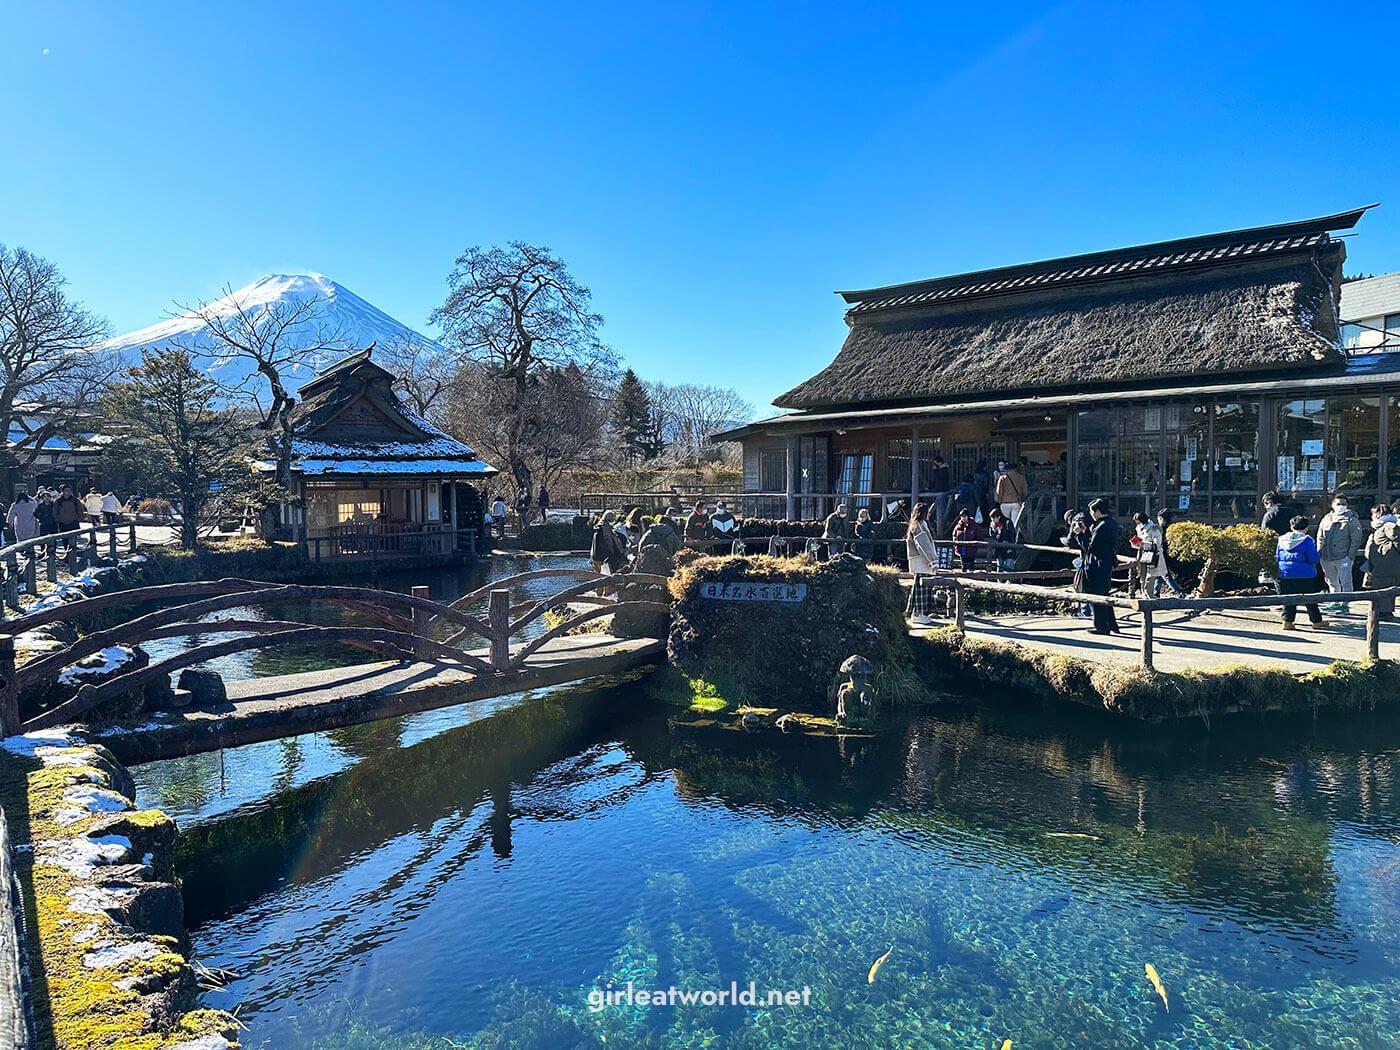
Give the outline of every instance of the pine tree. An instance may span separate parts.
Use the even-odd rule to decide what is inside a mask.
[[[612,423],[622,443],[628,461],[633,463],[654,458],[659,453],[652,416],[650,398],[642,382],[633,370],[629,368],[624,373],[619,383],[614,404]]]

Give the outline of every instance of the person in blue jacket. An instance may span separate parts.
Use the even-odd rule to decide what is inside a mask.
[[[1289,520],[1290,530],[1279,537],[1276,552],[1278,568],[1278,594],[1312,594],[1319,590],[1321,560],[1316,543],[1306,531],[1309,525],[1308,517],[1299,515]],[[1328,625],[1322,618],[1316,601],[1305,604],[1311,628],[1324,631]],[[1296,630],[1294,622],[1297,606],[1283,605],[1282,629]]]

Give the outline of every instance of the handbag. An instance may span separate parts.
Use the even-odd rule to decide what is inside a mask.
[[[1146,567],[1153,568],[1158,564],[1159,552],[1154,548],[1145,548],[1138,552],[1137,559],[1138,563]]]

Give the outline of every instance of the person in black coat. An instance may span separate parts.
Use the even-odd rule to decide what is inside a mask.
[[[1290,532],[1290,520],[1300,512],[1300,508],[1283,498],[1277,492],[1271,491],[1264,494],[1263,499],[1265,508],[1260,527],[1268,529],[1280,536]]]
[[[1099,499],[1090,503],[1089,510],[1093,524],[1084,543],[1083,590],[1087,593],[1103,595],[1109,594],[1119,545],[1120,527],[1112,514],[1106,501]],[[1094,604],[1092,608],[1094,625],[1090,630],[1097,634],[1121,633],[1117,623],[1114,609],[1111,605]]]

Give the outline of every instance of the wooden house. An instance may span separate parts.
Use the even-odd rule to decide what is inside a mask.
[[[303,534],[313,557],[442,554],[468,549],[472,540],[482,538],[480,494],[474,486],[497,474],[497,470],[479,459],[473,450],[413,413],[392,389],[396,377],[372,360],[370,349],[343,358],[300,388],[294,424],[293,489],[298,501],[284,509],[284,522]],[[269,472],[274,466],[264,461],[258,468]]]
[[[829,366],[774,400],[787,412],[717,435],[743,444],[745,512],[811,519],[827,512],[837,500],[882,509],[933,495],[933,456],[946,458],[954,485],[981,464],[1026,458],[1031,486],[1028,530],[1036,539],[1046,534],[1065,510],[1104,497],[1122,515],[1168,508],[1181,518],[1218,523],[1259,520],[1261,494],[1278,487],[1316,514],[1333,491],[1348,492],[1356,505],[1400,497],[1400,354],[1344,351],[1338,306],[1345,246],[1333,233],[1355,227],[1366,208],[1319,218],[841,293],[848,306],[846,342]]]

